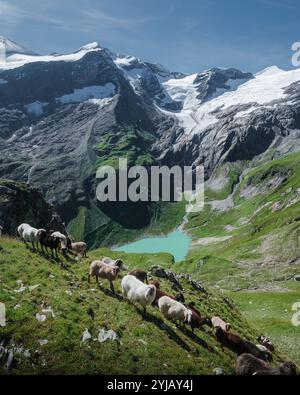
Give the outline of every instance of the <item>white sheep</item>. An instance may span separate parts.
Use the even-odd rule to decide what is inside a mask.
[[[142,305],[145,313],[146,313],[146,305],[150,305],[154,302],[156,295],[156,287],[153,285],[146,285],[139,280],[135,277],[131,275],[126,275],[122,280],[121,285],[123,294],[128,297],[129,300],[134,303],[138,303]]]
[[[217,316],[213,317],[212,317],[211,321],[213,325],[214,328],[220,327],[223,331],[230,331],[231,327],[231,324],[229,323],[227,323],[219,317]]]
[[[188,323],[190,324],[192,319],[193,313],[190,309],[186,308],[183,304],[174,300],[167,296],[162,296],[158,301],[158,306],[162,314],[167,318],[174,321],[178,321],[184,324],[184,323]]]
[[[0,238],[2,235],[3,227],[1,225],[0,228]]]
[[[18,228],[18,232],[20,237],[25,244],[28,242],[28,243],[32,243],[33,248],[35,248],[35,243],[37,244],[37,248],[43,237],[46,237],[46,230],[44,229],[37,229],[32,227],[28,224],[21,224]]]
[[[51,234],[51,237],[58,238],[60,241],[61,246],[61,250],[62,252],[66,252],[68,243],[67,242],[67,237],[61,233],[57,231]]]

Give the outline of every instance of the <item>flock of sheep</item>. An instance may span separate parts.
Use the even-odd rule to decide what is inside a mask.
[[[185,299],[182,293],[172,296],[161,290],[160,284],[157,280],[149,284],[147,273],[139,268],[130,272],[121,279],[121,286],[123,294],[130,302],[141,304],[146,316],[146,307],[151,305],[157,307],[165,318],[182,326],[189,325],[193,333],[195,329],[199,329],[205,325],[214,328],[216,339],[221,344],[221,348],[226,347],[238,355],[236,370],[237,375],[296,375],[296,365],[291,362],[286,362],[276,369],[267,363],[273,360],[272,355],[274,348],[270,340],[262,336],[258,339],[260,344],[256,345],[231,332],[231,325],[217,316],[211,318],[202,316],[193,303],[185,304]],[[23,224],[18,227],[18,234],[25,243],[32,243],[34,248],[40,244],[42,251],[50,249],[53,257],[54,251],[57,255],[59,250],[64,254],[68,251],[73,251],[81,256],[86,256],[87,246],[84,242],[72,243],[70,238],[59,232],[47,231],[43,229],[36,229],[27,224]],[[99,285],[99,277],[109,282],[111,291],[115,294],[114,282],[122,270],[128,270],[121,259],[113,260],[109,257],[91,262],[88,281],[91,282],[91,277],[95,277]]]

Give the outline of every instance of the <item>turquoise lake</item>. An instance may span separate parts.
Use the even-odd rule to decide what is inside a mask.
[[[157,253],[164,252],[172,254],[174,256],[175,262],[179,262],[185,259],[188,253],[191,241],[191,237],[179,231],[175,231],[166,236],[146,238],[114,249],[114,251],[117,251],[129,253]]]

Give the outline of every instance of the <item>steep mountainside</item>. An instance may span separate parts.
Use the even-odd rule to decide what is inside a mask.
[[[189,329],[183,330],[163,318],[158,309],[153,307],[148,307],[147,319],[142,316],[141,308],[130,303],[120,295],[120,278],[115,285],[118,295],[112,295],[104,280],[99,288],[94,282],[90,286],[87,281],[87,274],[90,260],[103,256],[121,257],[131,270],[137,267],[149,270],[154,264],[172,269],[172,257],[166,254],[152,255],[137,255],[113,254],[105,249],[89,252],[89,258],[79,263],[63,260],[58,262],[32,252],[16,240],[0,238],[0,243],[3,251],[0,257],[0,281],[4,286],[0,288],[0,300],[5,303],[7,312],[7,326],[1,329],[0,340],[0,374],[176,374],[213,374],[214,368],[221,368],[225,374],[234,374],[236,355],[227,349],[222,350],[211,328],[204,327],[193,335]],[[248,324],[231,301],[212,289],[203,289],[201,285],[182,277],[179,281],[187,302],[194,301],[201,314],[210,316],[217,314],[232,323],[233,330],[252,342],[259,333]],[[167,279],[159,278],[162,287],[171,294],[176,293]],[[103,334],[109,330],[115,331],[116,339],[103,341]],[[285,358],[276,353],[273,364],[278,365],[280,359]],[[47,318],[40,322],[40,315]],[[83,342],[84,332],[87,336]]]
[[[111,235],[106,241],[109,245],[115,242],[115,229],[140,229],[148,227],[161,210],[155,205],[150,204],[118,205],[99,205],[95,199],[95,174],[97,167],[103,163],[114,163],[121,156],[128,156],[131,162],[148,166],[152,164],[183,165],[204,164],[207,179],[222,163],[251,160],[271,148],[274,152],[274,157],[299,149],[299,92],[300,70],[284,71],[273,66],[254,76],[234,69],[223,70],[217,68],[188,76],[166,70],[163,66],[146,62],[131,56],[117,55],[95,43],[91,43],[68,55],[36,55],[12,45],[6,40],[7,48],[16,48],[7,52],[7,61],[0,66],[0,177],[25,181],[40,188],[48,201],[57,205],[60,214],[66,223],[88,223],[83,234],[92,246],[102,234]]]

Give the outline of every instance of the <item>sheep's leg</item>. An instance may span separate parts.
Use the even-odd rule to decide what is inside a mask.
[[[115,291],[114,286],[112,282],[110,282],[110,288],[113,293],[115,293]]]
[[[90,285],[91,280],[90,282],[91,274],[89,274],[88,277],[88,282]]]
[[[99,286],[100,286],[99,279],[99,278],[96,274],[96,281]]]
[[[35,249],[35,246],[33,241],[32,244],[33,249]]]

